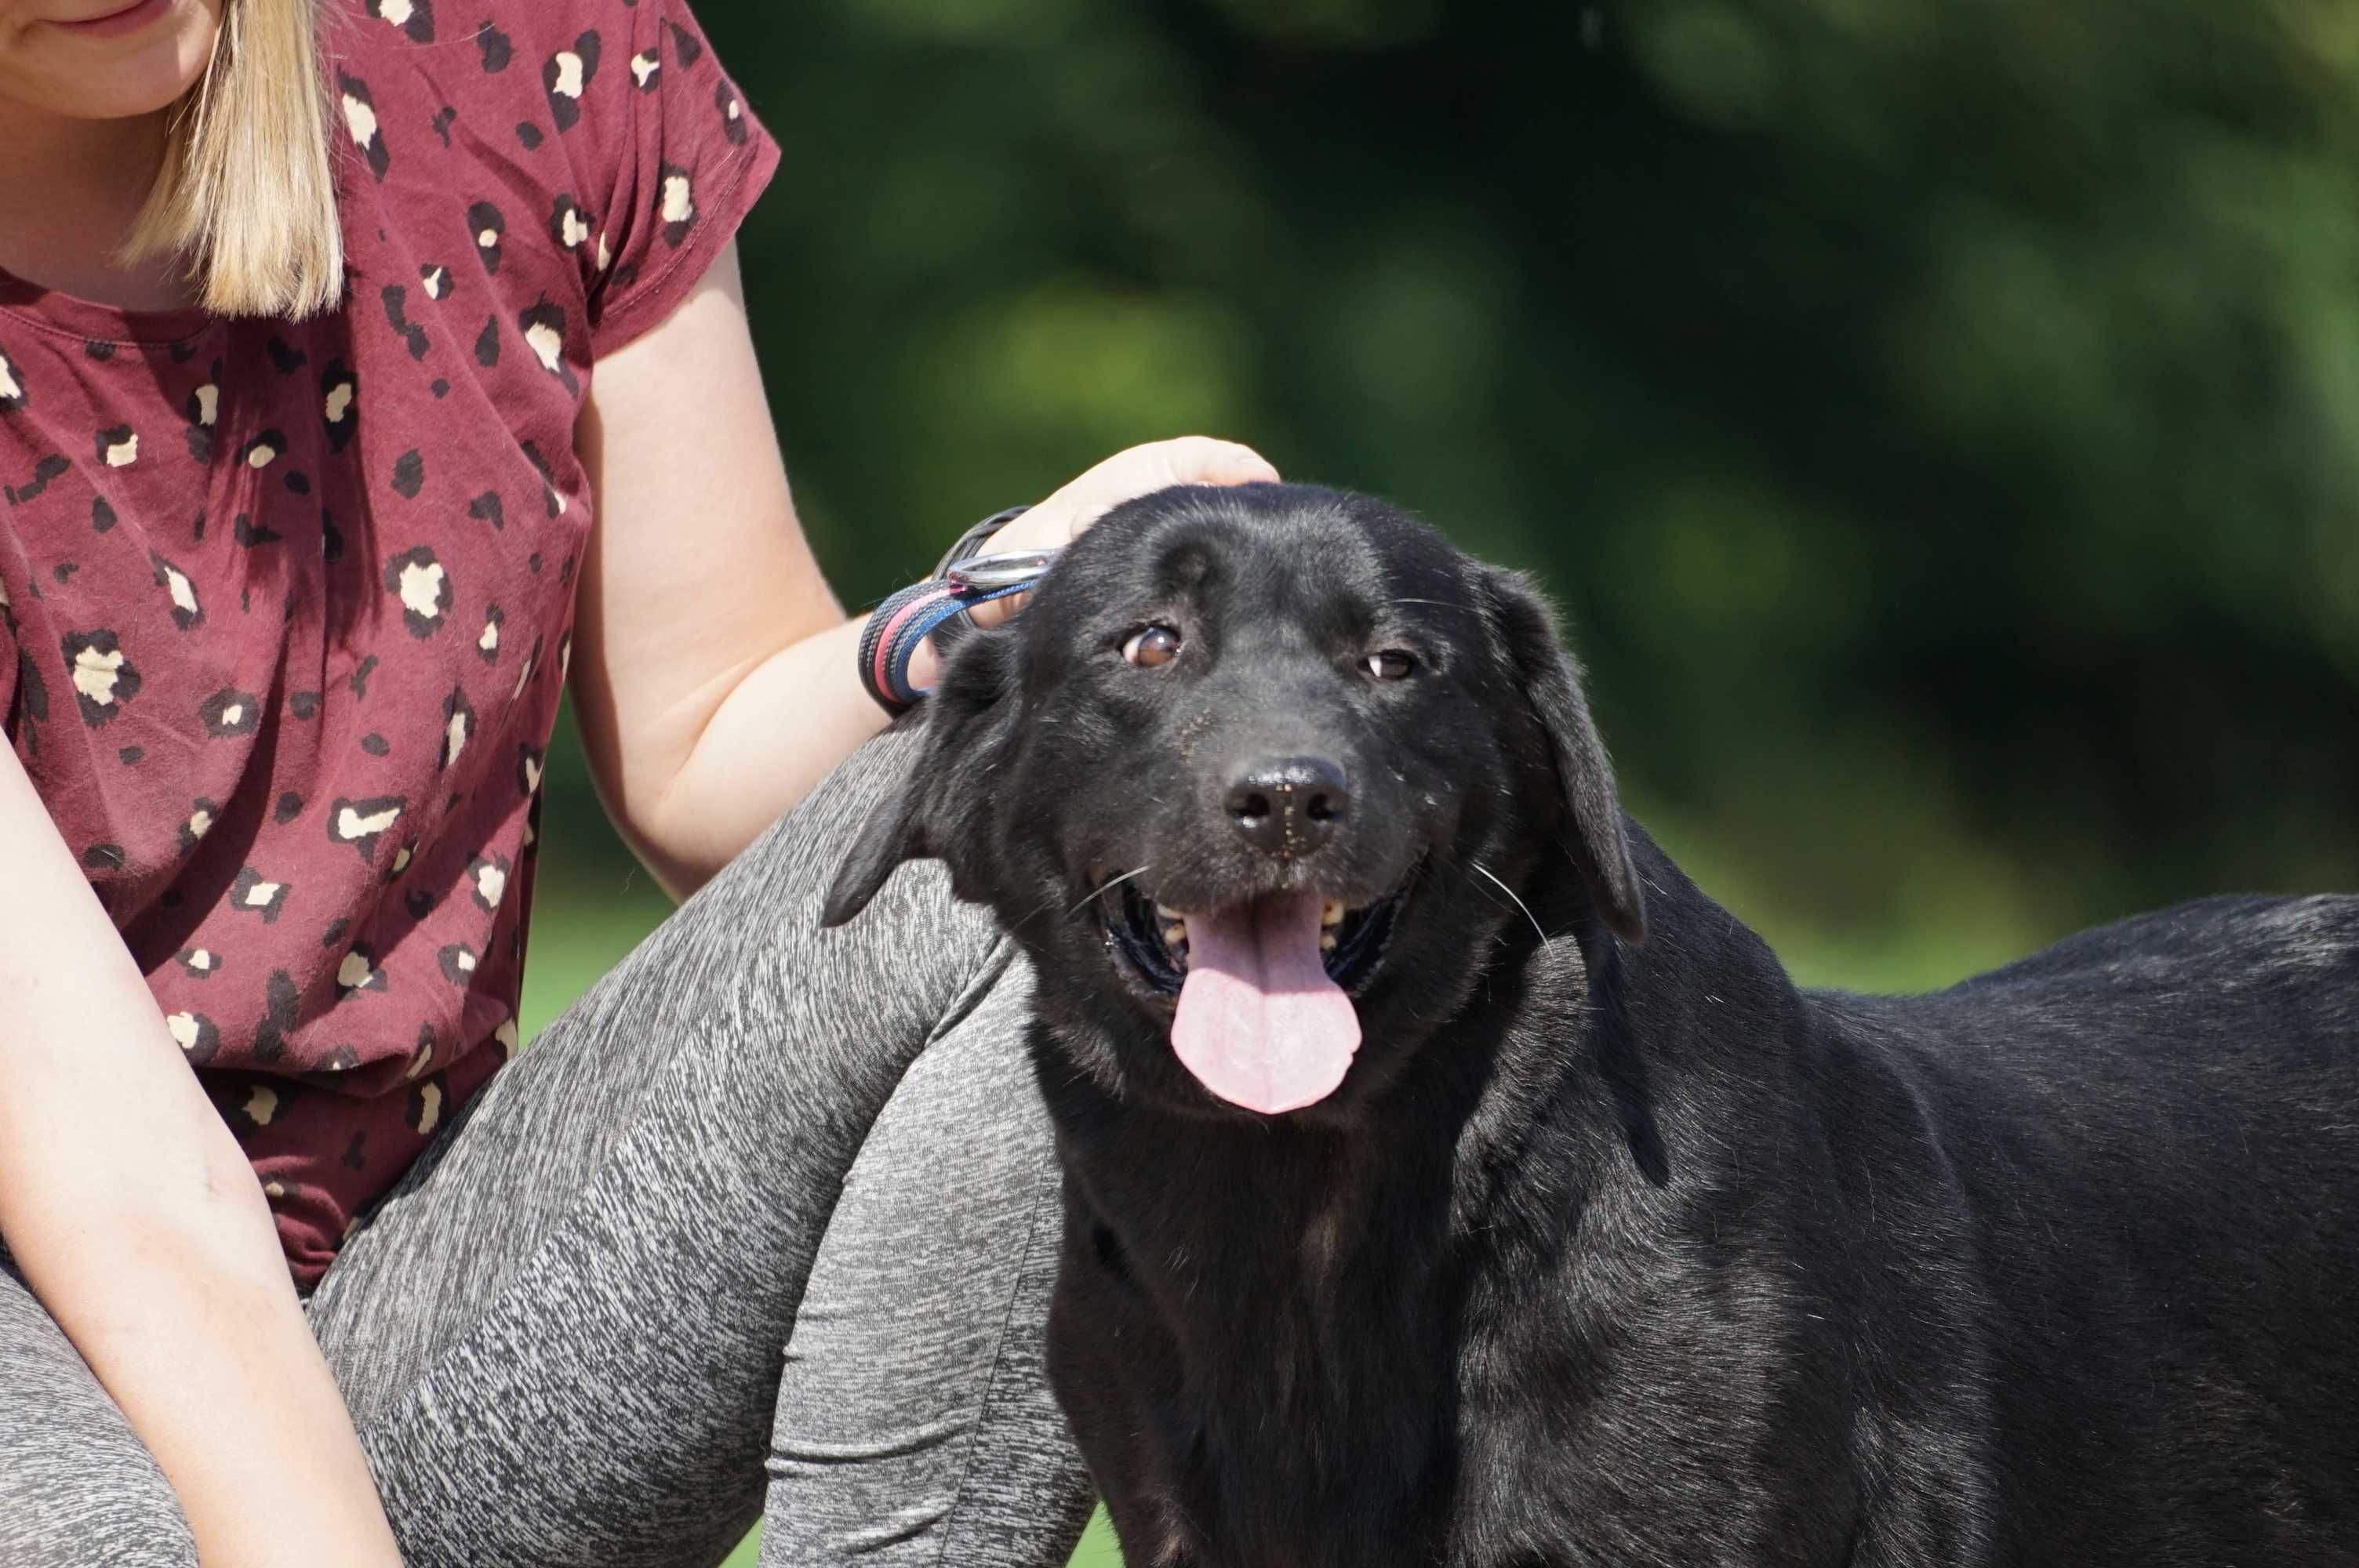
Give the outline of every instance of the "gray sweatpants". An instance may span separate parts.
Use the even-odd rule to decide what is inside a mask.
[[[714,1563],[761,1516],[764,1564],[1051,1564],[1070,1555],[1090,1506],[1089,1484],[1046,1386],[1040,1341],[1060,1227],[1057,1174],[1021,1041],[1030,981],[984,912],[952,903],[938,867],[909,866],[850,927],[819,931],[817,907],[853,829],[884,791],[900,787],[911,748],[897,735],[872,743],[678,913],[472,1101],[347,1246],[310,1302],[310,1320],[345,1395],[408,1566]],[[67,1340],[15,1275],[0,1271],[0,1563],[14,1568],[189,1566],[195,1553],[168,1484]]]

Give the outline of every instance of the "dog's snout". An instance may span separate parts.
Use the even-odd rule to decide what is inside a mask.
[[[1323,847],[1350,810],[1350,787],[1342,765],[1330,759],[1314,755],[1256,759],[1241,769],[1226,793],[1223,803],[1232,823],[1247,842],[1264,852],[1277,855],[1301,855]]]

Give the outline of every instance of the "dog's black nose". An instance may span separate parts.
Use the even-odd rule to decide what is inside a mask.
[[[1257,759],[1244,767],[1226,793],[1223,804],[1232,822],[1249,843],[1266,853],[1285,855],[1307,854],[1324,845],[1349,811],[1350,787],[1340,764],[1317,755]]]

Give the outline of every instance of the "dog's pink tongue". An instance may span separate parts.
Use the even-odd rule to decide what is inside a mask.
[[[1314,893],[1276,895],[1207,914],[1182,916],[1189,942],[1189,970],[1180,996],[1170,1038],[1180,1061],[1212,1093],[1230,1102],[1268,1115],[1316,1103],[1339,1087],[1362,1039],[1352,1001],[1326,973],[1320,945],[1321,897]]]

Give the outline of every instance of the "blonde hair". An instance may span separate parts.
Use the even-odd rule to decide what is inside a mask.
[[[169,111],[165,161],[125,247],[126,259],[182,257],[204,307],[220,315],[303,317],[335,305],[342,291],[343,260],[332,166],[328,103],[319,62],[315,23],[318,0],[224,0],[222,25],[211,59],[198,83]]]

